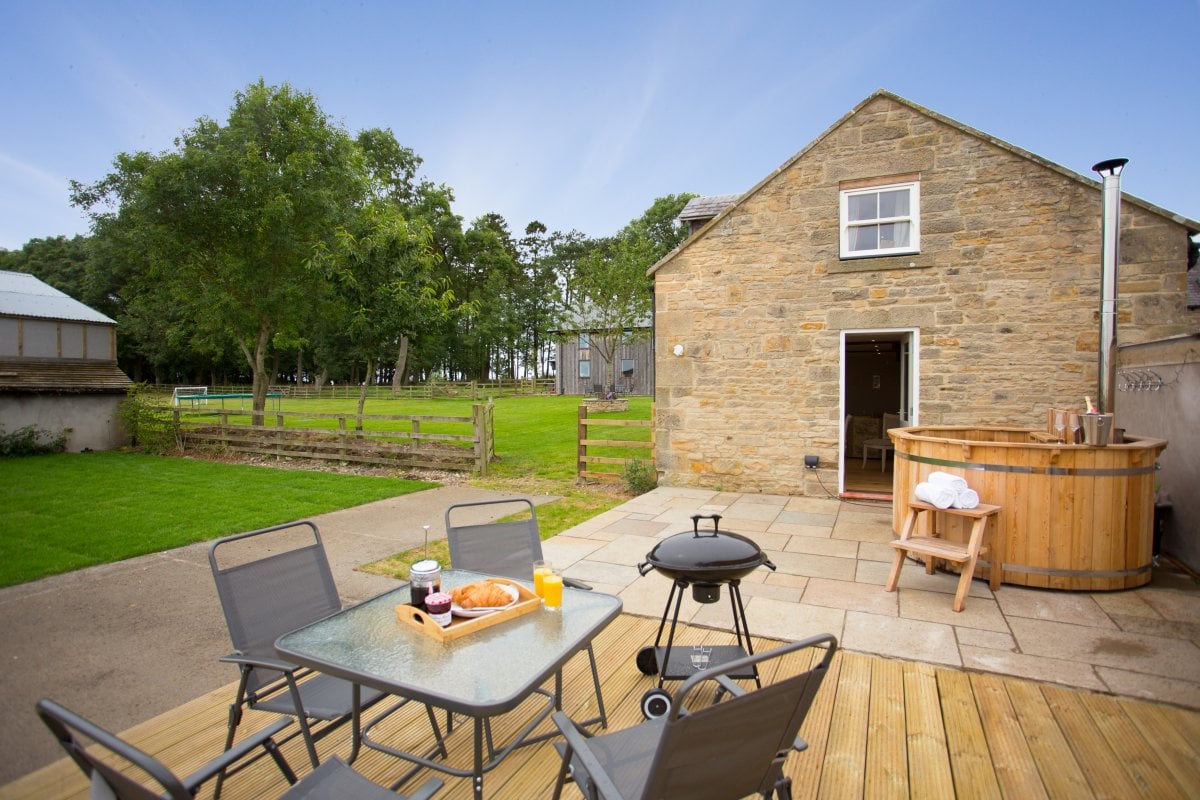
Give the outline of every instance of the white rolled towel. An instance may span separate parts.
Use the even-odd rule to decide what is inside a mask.
[[[921,482],[914,488],[914,494],[918,499],[928,503],[940,509],[950,508],[957,496],[957,492],[945,485],[926,482]]]
[[[968,489],[969,487],[967,481],[963,478],[949,473],[938,471],[934,471],[928,476],[927,481],[937,485],[948,486],[956,492]]]
[[[953,503],[953,507],[959,509],[975,509],[979,504],[979,498],[978,494],[975,490],[967,488],[958,492]]]

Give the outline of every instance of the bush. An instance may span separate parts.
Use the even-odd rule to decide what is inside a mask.
[[[72,429],[68,428],[64,429],[57,434],[30,424],[9,434],[4,433],[4,428],[0,425],[0,457],[8,458],[51,453],[59,453],[65,450],[67,437]]]
[[[657,476],[655,470],[645,462],[640,459],[634,459],[626,462],[621,475],[627,489],[631,494],[641,495],[655,488],[657,483]]]
[[[176,452],[181,449],[178,429],[175,423],[172,410],[157,401],[146,384],[133,384],[127,391],[127,398],[120,404],[118,412],[130,435],[132,447],[147,453],[159,455]]]

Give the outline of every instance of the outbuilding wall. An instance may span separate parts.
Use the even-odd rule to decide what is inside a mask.
[[[86,450],[108,450],[127,446],[131,443],[118,414],[118,407],[125,397],[124,393],[55,394],[12,394],[0,393],[0,423],[8,435],[27,426],[35,426],[56,435],[67,428],[66,450],[71,453]]]
[[[1099,188],[988,137],[977,135],[887,96],[875,96],[834,127],[660,264],[654,274],[658,467],[664,484],[819,495],[836,488],[840,424],[840,337],[843,331],[899,328],[919,331],[919,423],[1042,426],[1049,405],[1078,405],[1096,390],[1102,209]],[[1187,229],[1180,223],[1127,200],[1122,203],[1119,342],[1141,342],[1197,330],[1200,315],[1185,308]],[[916,173],[920,180],[921,251],[918,255],[854,260],[839,259],[839,190],[840,182]],[[820,476],[803,468],[804,454],[820,456]]]

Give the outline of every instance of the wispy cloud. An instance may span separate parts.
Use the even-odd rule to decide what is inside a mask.
[[[23,193],[29,193],[43,199],[61,200],[68,192],[68,179],[61,175],[54,173],[4,152],[0,152],[0,182]]]

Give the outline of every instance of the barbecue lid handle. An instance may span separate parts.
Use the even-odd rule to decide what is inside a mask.
[[[701,519],[711,519],[713,522],[713,528],[711,535],[715,536],[718,532],[721,514],[710,514],[708,515],[696,514],[691,516],[691,520],[693,521],[694,535],[698,537],[700,534],[698,526]]]
[[[765,554],[762,561],[762,565],[768,567],[772,571],[777,571],[777,566],[767,558],[766,559]]]
[[[637,565],[638,570],[640,575],[643,576],[647,575],[654,567],[653,563],[646,561],[648,562],[642,562]]]

